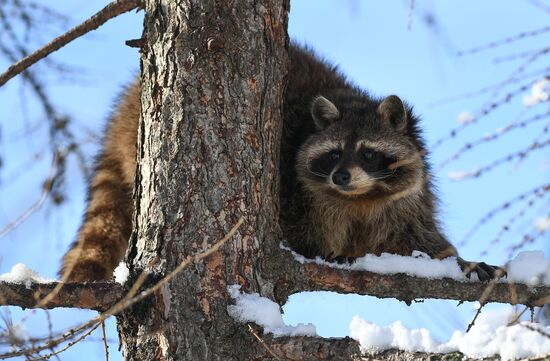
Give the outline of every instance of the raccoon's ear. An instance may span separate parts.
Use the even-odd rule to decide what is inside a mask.
[[[311,115],[314,121],[317,128],[321,130],[324,129],[334,122],[340,118],[340,113],[336,106],[326,98],[322,96],[317,96],[313,101],[311,107]]]
[[[377,109],[377,114],[385,121],[389,122],[393,125],[395,129],[399,131],[403,131],[406,127],[407,123],[407,111],[403,103],[399,97],[395,95],[390,95],[384,99]]]

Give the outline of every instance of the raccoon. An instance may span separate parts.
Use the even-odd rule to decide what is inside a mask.
[[[426,150],[417,119],[411,108],[394,94],[382,99],[374,98],[345,79],[336,68],[321,60],[309,50],[294,46],[290,50],[292,60],[284,106],[284,117],[280,167],[281,171],[281,225],[286,238],[292,248],[306,257],[320,256],[326,260],[349,261],[369,253],[379,255],[384,252],[409,256],[416,250],[424,252],[433,258],[457,257],[457,251],[441,232],[437,219],[436,204]],[[458,257],[459,264],[468,276],[475,270],[480,280],[487,280],[502,272],[496,267],[481,263],[467,262]]]
[[[382,100],[373,98],[348,82],[336,69],[314,55],[310,50],[291,44],[289,51],[291,65],[285,97],[280,172],[280,216],[282,231],[293,249],[308,257],[320,256],[328,260],[350,260],[368,253],[378,254],[385,252],[407,255],[418,249],[436,258],[458,255],[456,250],[441,233],[435,217],[435,203],[425,149],[415,117],[397,96],[390,96]],[[111,119],[106,132],[103,149],[96,162],[95,172],[89,186],[88,207],[76,240],[63,258],[60,274],[62,279],[70,281],[89,281],[109,279],[126,250],[131,231],[132,201],[131,197],[136,165],[136,143],[140,109],[140,83],[136,80],[126,91]],[[472,266],[482,280],[494,277],[496,268],[480,263]],[[461,260],[464,268],[470,264]]]

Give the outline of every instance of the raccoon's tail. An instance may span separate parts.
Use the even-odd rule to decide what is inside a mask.
[[[60,274],[63,280],[79,282],[109,279],[112,275],[112,272],[124,255],[131,231],[132,202],[131,193],[133,188],[121,179],[121,169],[116,159],[105,155],[100,158],[93,180],[90,185],[88,207],[77,238],[63,258]]]
[[[136,143],[140,109],[140,85],[138,79],[126,89],[117,109],[113,115],[106,133],[102,155],[97,160],[95,172],[89,187],[87,210],[77,238],[68,252],[64,255],[59,273],[63,280],[70,281],[86,281],[110,279],[114,269],[123,257],[126,250],[131,231],[132,224],[131,219],[133,212],[132,193],[136,164]]]

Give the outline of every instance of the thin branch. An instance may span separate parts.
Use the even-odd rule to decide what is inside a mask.
[[[58,175],[59,157],[59,152],[55,152],[53,156],[52,165],[50,170],[50,174],[44,183],[41,194],[38,199],[14,220],[3,227],[0,231],[0,239],[9,234],[12,230],[16,228],[21,224],[40,208],[46,200],[52,191],[55,179]]]
[[[549,333],[543,329],[536,327],[530,324],[522,323],[521,325],[526,328],[532,331],[534,331],[544,336],[549,339],[550,339],[550,333]]]
[[[508,327],[514,325],[518,323],[521,317],[529,308],[530,307],[524,307],[524,309],[520,312],[516,312],[514,318],[509,321],[506,326]]]
[[[468,325],[466,331],[467,334],[471,329],[474,326],[475,322],[480,314],[484,305],[485,304],[480,304],[479,307],[476,312],[472,320]]]
[[[539,35],[550,31],[550,26],[546,26],[546,27],[530,31],[520,33],[516,35],[503,39],[496,41],[477,47],[459,52],[458,56],[470,55],[481,51],[497,47],[498,46],[508,44],[512,42]]]
[[[108,348],[109,348],[107,340],[105,322],[103,321],[101,322],[102,330],[102,337],[104,346],[105,354],[105,360],[108,361],[109,361],[109,353]]]
[[[496,100],[492,100],[486,104],[483,105],[475,114],[474,118],[452,129],[445,135],[436,140],[430,148],[433,150],[452,139],[456,138],[461,132],[475,124],[477,124],[480,120],[493,112],[500,107],[511,102],[516,97],[523,94],[531,88],[533,83],[529,82],[509,91]],[[504,87],[506,81],[501,83]],[[516,77],[515,73],[512,77]],[[540,55],[538,52],[536,55]]]
[[[249,323],[247,326],[248,326],[249,331],[260,343],[270,355],[278,361],[282,361],[281,358],[276,355],[263,340],[258,334],[252,327]]]
[[[101,325],[103,323],[99,323],[90,328],[90,329],[75,340],[70,342],[62,348],[60,350],[52,352],[49,354],[35,358],[27,358],[30,360],[35,361],[44,360],[48,360],[52,357],[56,356],[56,357],[61,353],[73,346],[87,337]],[[34,351],[32,349],[28,351],[30,352]]]
[[[221,239],[204,252],[185,258],[176,269],[163,278],[153,286],[137,294],[147,277],[147,272],[142,273],[121,300],[119,296],[123,293],[120,285],[112,282],[82,283],[65,283],[53,299],[43,306],[43,308],[50,308],[63,306],[68,307],[88,308],[99,310],[107,310],[96,317],[70,330],[64,334],[42,345],[30,348],[21,349],[6,353],[0,355],[0,359],[9,358],[49,349],[72,338],[77,336],[91,327],[99,324],[109,317],[117,314],[149,296],[172,279],[186,267],[213,254],[227,242],[244,222],[244,218],[241,217],[235,226]],[[36,297],[21,297],[10,288],[17,287],[26,289],[25,285],[9,283],[0,283],[0,295],[6,296],[0,300],[2,305],[12,305],[33,308]],[[105,291],[98,295],[93,293],[98,285],[105,288],[112,302],[108,299],[101,303],[101,298]],[[47,286],[51,290],[55,289],[58,283],[31,285],[35,287]],[[73,299],[73,303],[79,306],[73,306],[64,299],[60,301],[61,295],[65,295]],[[94,307],[81,307],[88,302]],[[3,292],[2,286],[9,292]],[[74,293],[78,293],[78,297],[74,297]]]
[[[435,106],[439,106],[447,103],[465,99],[474,97],[488,93],[497,89],[501,89],[505,84],[502,82],[498,82],[498,83],[483,87],[479,89],[459,94],[438,100],[429,105]],[[545,77],[550,77],[550,67],[547,67],[536,70],[534,70],[528,73],[525,73],[520,76],[516,76],[508,80],[508,82],[516,81],[516,82],[527,79],[531,79],[534,77],[538,78],[541,74]]]
[[[464,246],[468,240],[470,240],[475,233],[484,225],[497,215],[502,212],[509,209],[513,206],[528,199],[534,195],[545,193],[550,191],[550,184],[543,184],[532,189],[528,191],[515,196],[489,211],[482,217],[479,220],[476,224],[467,231],[465,235],[459,243],[458,241],[458,246]]]
[[[484,250],[480,254],[480,256],[486,256],[491,248],[499,242],[500,242],[504,235],[512,230],[513,225],[520,219],[524,218],[527,212],[532,209],[536,202],[543,199],[548,194],[544,192],[536,192],[532,198],[530,198],[522,208],[511,216],[506,222],[502,224],[500,229],[496,236],[492,239]]]
[[[503,164],[511,162],[515,160],[521,160],[529,156],[533,151],[541,149],[550,146],[550,139],[547,139],[541,142],[536,140],[527,147],[516,152],[510,153],[487,164],[473,171],[470,171],[462,175],[455,177],[454,180],[458,180],[460,181],[473,178],[477,178],[497,167]]]
[[[546,113],[541,113],[519,122],[513,122],[491,133],[485,135],[475,140],[464,143],[460,149],[451,156],[439,163],[436,168],[438,171],[447,166],[452,162],[457,160],[466,153],[475,149],[481,145],[498,139],[507,133],[520,128],[524,128],[541,120],[547,120],[550,116],[550,112],[544,112]]]
[[[59,49],[68,43],[92,30],[94,30],[109,20],[121,14],[132,10],[140,6],[140,0],[116,0],[108,5],[90,18],[84,22],[58,37],[43,47],[12,65],[3,73],[0,76],[0,86],[4,85],[6,82],[32,65],[41,59],[47,56],[53,52]]]

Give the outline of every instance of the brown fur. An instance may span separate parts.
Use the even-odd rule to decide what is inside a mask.
[[[417,119],[410,108],[394,95],[379,100],[351,84],[333,67],[317,58],[309,51],[295,47],[290,49],[292,64],[285,99],[283,133],[281,151],[281,224],[287,241],[294,250],[308,257],[320,256],[328,260],[352,259],[370,253],[379,255],[385,252],[410,256],[414,250],[422,251],[435,258],[457,256],[457,252],[441,231],[437,220],[436,199],[432,190],[430,170],[425,149]],[[482,280],[494,277],[494,267],[479,263],[473,268]],[[470,264],[458,258],[463,267]]]
[[[413,250],[419,250],[439,258],[456,255],[456,251],[439,230],[435,214],[435,198],[432,192],[425,150],[414,118],[409,108],[405,107],[397,97],[392,97],[380,108],[380,99],[374,99],[348,82],[332,67],[302,48],[292,45],[289,50],[291,65],[284,102],[283,133],[281,147],[281,224],[285,237],[294,249],[306,256],[320,256],[330,259],[342,257],[359,257],[368,252],[376,254],[387,252],[410,255]],[[111,119],[106,133],[102,152],[97,160],[94,176],[90,183],[88,205],[77,239],[63,258],[60,274],[65,281],[86,281],[108,279],[125,253],[131,232],[132,194],[136,164],[136,143],[140,109],[140,86],[137,80],[127,89]],[[338,187],[325,180],[319,181],[309,170],[311,160],[335,148],[342,149],[354,137],[361,142],[354,141],[351,151],[369,147],[391,155],[395,160],[388,166],[390,181],[372,178],[354,167],[350,187]],[[328,127],[324,132],[317,127]],[[319,105],[311,110],[312,103]]]
[[[113,270],[121,260],[126,250],[128,241],[131,231],[131,218],[132,210],[131,197],[136,165],[136,143],[140,109],[140,87],[137,81],[128,88],[123,97],[118,108],[113,115],[106,133],[103,150],[97,161],[94,174],[89,186],[89,196],[87,210],[77,238],[70,249],[63,258],[62,265],[60,272],[62,278],[71,281],[83,281],[107,279],[111,277]]]

